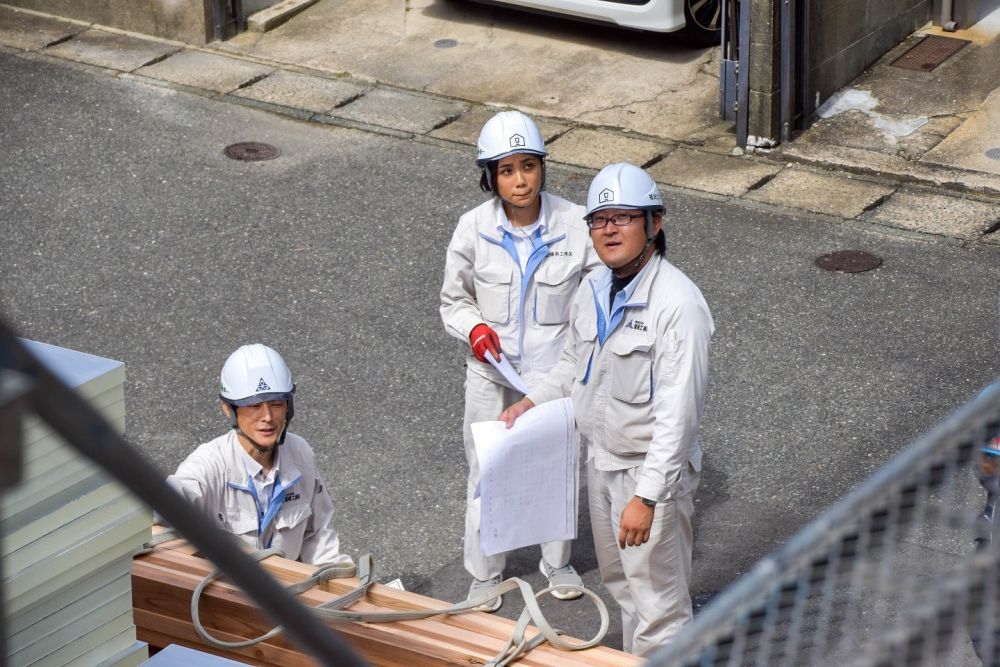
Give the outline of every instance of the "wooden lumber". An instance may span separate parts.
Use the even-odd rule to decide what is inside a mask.
[[[134,613],[138,638],[157,648],[173,643],[251,664],[293,666],[317,664],[283,634],[248,648],[228,650],[209,647],[195,632],[190,613],[192,591],[215,566],[198,556],[189,544],[174,540],[134,559],[132,580]],[[450,616],[434,616],[426,619],[373,624],[326,620],[371,665],[427,667],[446,667],[484,664],[503,648],[514,629],[515,621],[480,612],[471,612]],[[275,624],[233,584],[223,578],[212,583],[203,593],[200,608],[201,620],[212,635],[228,642],[262,635]],[[517,662],[526,667],[629,667],[640,664],[639,658],[605,647],[568,652],[543,644]],[[449,603],[375,583],[366,597],[350,606],[351,611],[433,610],[447,608]],[[359,586],[358,578],[332,579],[302,593],[299,598],[306,606],[318,606]],[[305,580],[316,567],[272,556],[260,564],[283,584]]]

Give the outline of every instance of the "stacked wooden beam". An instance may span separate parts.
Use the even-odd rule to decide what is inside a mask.
[[[31,414],[24,418],[21,482],[1,495],[0,551],[7,636],[7,665],[137,665],[147,658],[147,645],[137,641],[132,617],[130,584],[131,554],[149,538],[152,519],[151,512]],[[124,371],[122,363],[31,341],[23,341],[36,356],[103,415],[119,431],[124,430]]]
[[[177,644],[257,665],[312,665],[316,663],[282,635],[243,650],[220,650],[207,646],[195,632],[190,613],[192,591],[214,567],[183,541],[166,542],[149,554],[135,557],[133,568],[133,604],[139,638],[155,647]],[[503,648],[514,629],[513,621],[478,611],[451,616],[435,616],[421,620],[374,624],[327,621],[371,665],[428,667],[483,665]],[[261,635],[274,625],[240,590],[224,579],[212,583],[203,593],[199,610],[206,629],[220,640],[234,642]],[[543,644],[517,662],[526,667],[561,667],[565,666],[626,667],[639,664],[639,658],[602,646],[568,653]],[[429,610],[447,608],[449,603],[375,583],[366,597],[349,608],[356,611]],[[360,585],[356,578],[330,580],[298,596],[305,605],[318,606]],[[272,556],[260,564],[281,582],[292,583],[307,579],[315,567]]]

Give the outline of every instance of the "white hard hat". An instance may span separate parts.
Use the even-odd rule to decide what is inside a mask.
[[[496,114],[485,123],[478,138],[476,161],[481,168],[487,163],[517,153],[527,153],[545,157],[547,153],[540,131],[534,121],[526,115],[517,111],[504,111]]]
[[[290,371],[281,356],[273,349],[261,344],[243,345],[230,355],[223,367],[221,374],[220,399],[232,405],[237,406],[254,405],[273,400],[286,400],[291,402],[295,389]]]
[[[588,219],[597,211],[610,208],[633,209],[642,209],[662,212],[664,209],[661,194],[654,180],[643,169],[628,163],[616,163],[603,168],[593,180],[588,191],[586,216]]]

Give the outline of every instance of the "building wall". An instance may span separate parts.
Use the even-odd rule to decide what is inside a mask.
[[[801,7],[808,3],[808,90],[805,95],[805,114],[807,118],[836,91],[848,84],[882,56],[931,20],[932,0],[799,0]],[[751,2],[749,97],[749,133],[751,145],[765,145],[780,138],[780,0],[742,0]]]
[[[211,0],[2,0],[8,5],[168,39],[176,40],[194,44],[205,44],[213,38],[212,9]]]
[[[811,113],[833,93],[846,85],[882,56],[901,42],[914,31],[926,25],[931,19],[931,0],[810,0],[810,22],[809,29],[810,51],[809,74],[810,90],[807,96],[807,113]]]

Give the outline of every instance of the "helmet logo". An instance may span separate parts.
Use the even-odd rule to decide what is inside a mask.
[[[615,200],[615,196],[614,191],[608,188],[606,188],[598,194],[598,203],[606,203],[611,202]]]
[[[524,137],[519,134],[512,134],[509,140],[510,148],[518,148],[525,147],[526,143]]]
[[[263,378],[260,378],[259,382],[256,389],[257,392],[270,391],[270,387]]]

